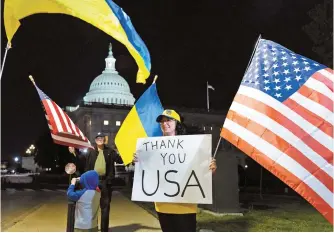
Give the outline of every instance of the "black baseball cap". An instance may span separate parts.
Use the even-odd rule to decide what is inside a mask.
[[[98,132],[95,137],[95,138],[100,137],[105,137],[105,134],[102,132]]]

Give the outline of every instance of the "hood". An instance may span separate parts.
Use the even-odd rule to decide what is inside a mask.
[[[99,178],[98,173],[94,170],[90,170],[92,171],[88,171],[83,174],[82,175],[80,178],[80,184],[85,188],[88,190],[96,190],[96,189],[98,186],[99,182]]]

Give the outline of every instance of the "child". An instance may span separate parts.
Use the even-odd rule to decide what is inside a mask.
[[[98,187],[99,179],[98,173],[93,170],[85,172],[80,178],[74,178],[71,180],[71,184],[68,189],[67,194],[68,198],[76,202],[75,213],[75,226],[74,224],[75,231],[79,231],[98,232],[98,213],[100,202],[101,195],[100,191]],[[83,189],[75,191],[75,185],[78,180]]]

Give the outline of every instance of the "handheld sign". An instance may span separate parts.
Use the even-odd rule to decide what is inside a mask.
[[[133,201],[161,202],[180,203],[189,203],[212,204],[212,173],[209,169],[209,165],[211,160],[211,135],[205,134],[203,135],[171,136],[165,137],[159,137],[141,138],[137,140],[137,147],[136,151],[138,159],[135,168],[132,196]]]
[[[75,173],[76,172],[76,168],[75,164],[71,163],[68,163],[65,167],[65,171],[67,174],[71,174],[70,175]]]

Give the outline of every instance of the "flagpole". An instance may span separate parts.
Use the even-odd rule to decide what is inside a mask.
[[[255,52],[259,42],[261,38],[261,34],[260,34],[255,45],[255,49],[254,47],[251,57],[249,61],[246,69],[244,75],[245,75],[248,69],[250,64]],[[214,153],[213,158],[215,158],[220,144],[222,138],[220,135],[218,142]],[[208,86],[208,81],[207,84]]]
[[[10,42],[9,44],[8,42],[6,47],[4,56],[1,68],[0,79],[1,80],[3,72],[6,59],[8,50],[11,48]]]
[[[209,95],[208,84],[208,80],[207,82],[207,89],[206,87],[207,91],[207,109],[209,113]]]
[[[222,138],[223,137],[219,136],[219,141],[218,142],[214,153],[213,158],[215,158],[220,144]]]
[[[29,78],[34,85],[35,85],[35,82],[32,75],[29,75]]]
[[[152,83],[152,84],[156,84],[155,83],[158,77],[158,75],[155,75],[154,79]]]
[[[252,53],[251,57],[249,61],[246,69],[244,75],[245,75],[248,69],[253,57],[259,42],[261,38],[261,33],[258,38]]]

